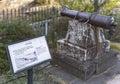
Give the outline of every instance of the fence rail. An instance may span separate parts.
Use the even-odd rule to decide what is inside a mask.
[[[3,20],[7,20],[8,21],[9,20],[10,21],[15,18],[17,18],[28,21],[29,20],[31,20],[33,22],[44,20],[53,18],[54,17],[58,17],[59,15],[59,10],[62,8],[58,7],[52,7],[48,8],[50,7],[42,8],[38,7],[34,7],[32,8],[27,8],[13,9],[8,10],[8,9],[1,11],[0,12],[0,20],[2,21]]]

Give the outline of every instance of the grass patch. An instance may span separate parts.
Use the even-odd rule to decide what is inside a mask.
[[[110,48],[117,52],[120,53],[120,43],[116,43],[112,42],[110,46],[112,47]]]

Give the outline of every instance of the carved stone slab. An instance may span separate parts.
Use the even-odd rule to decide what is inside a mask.
[[[77,45],[84,48],[88,48],[93,46],[94,44],[95,46],[95,41],[94,32],[91,25],[89,24],[81,23],[76,20],[73,20],[69,21],[68,31],[66,35],[65,40],[70,43]]]

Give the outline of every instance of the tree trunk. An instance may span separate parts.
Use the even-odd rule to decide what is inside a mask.
[[[94,12],[98,12],[99,10],[99,4],[98,0],[94,0]]]

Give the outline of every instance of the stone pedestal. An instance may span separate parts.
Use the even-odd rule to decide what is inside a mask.
[[[83,23],[81,23],[77,21],[69,21],[69,24],[68,31],[65,38],[63,39],[58,40],[57,45],[57,50],[54,54],[52,63],[55,64],[59,65],[62,69],[80,78],[81,79],[86,80],[93,76],[91,75],[99,74],[103,72],[116,63],[116,54],[111,51],[110,50],[110,42],[106,40],[104,36],[103,31],[100,27],[98,30],[98,35],[93,33],[95,32],[91,25]],[[95,35],[99,36],[98,37],[97,42],[95,42]]]

